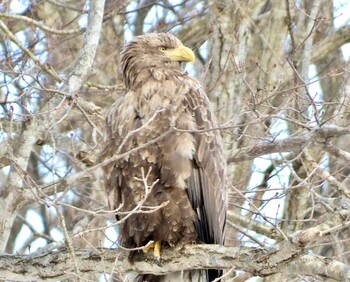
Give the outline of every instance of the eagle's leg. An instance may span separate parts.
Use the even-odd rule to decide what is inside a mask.
[[[160,258],[161,245],[161,241],[158,241],[154,242],[148,245],[144,248],[143,247],[143,252],[146,253],[153,248],[154,250],[154,256],[159,262]]]
[[[157,241],[155,242],[154,251],[154,256],[159,262],[160,258],[161,244],[161,241]]]

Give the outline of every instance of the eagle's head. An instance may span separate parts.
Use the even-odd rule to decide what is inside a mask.
[[[186,47],[173,35],[166,33],[150,33],[136,37],[125,45],[121,53],[121,68],[124,80],[128,89],[135,79],[137,79],[138,75],[145,70],[150,70],[155,68],[174,69],[180,69],[180,62],[190,62],[194,63],[195,59],[193,51],[187,47]]]

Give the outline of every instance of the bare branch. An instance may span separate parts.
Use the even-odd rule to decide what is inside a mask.
[[[350,26],[343,26],[333,33],[328,36],[323,40],[319,43],[313,46],[312,51],[311,57],[311,61],[314,62],[321,59],[328,54],[334,50],[338,49],[343,45],[350,42]]]
[[[44,31],[49,32],[53,34],[62,35],[69,35],[80,34],[84,32],[85,30],[85,28],[69,30],[58,30],[47,26],[37,21],[27,17],[26,16],[0,13],[0,18],[5,18],[9,19],[20,20],[33,25],[39,28]]]
[[[257,157],[273,153],[281,152],[287,152],[300,151],[307,146],[311,144],[315,145],[319,145],[323,143],[328,139],[334,137],[346,135],[350,134],[350,130],[349,128],[334,126],[336,125],[325,125],[320,128],[302,136],[291,137],[281,140],[274,140],[270,142],[266,141],[256,145],[242,148],[237,150],[237,153],[233,157],[228,160],[228,163],[236,162],[253,159]]]
[[[76,93],[83,84],[90,73],[95,56],[101,32],[102,23],[103,15],[105,0],[95,0],[91,2],[91,6],[89,10],[89,14],[88,25],[84,39],[84,45],[81,53],[77,63],[69,78],[68,85],[69,83],[69,92],[72,95]]]
[[[25,48],[22,44],[7,27],[0,19],[0,28],[4,34],[8,36],[9,39],[13,42],[30,58],[34,61],[37,66],[43,70],[51,77],[56,81],[61,82],[62,82],[62,80],[53,69],[49,66],[41,63],[29,49]]]
[[[335,260],[309,254],[287,242],[276,250],[268,251],[261,248],[228,247],[217,245],[199,245],[187,246],[180,250],[169,248],[163,249],[161,265],[154,262],[151,255],[137,254],[133,264],[129,263],[128,256],[129,252],[121,249],[104,249],[100,251],[79,249],[75,250],[76,258],[81,273],[106,273],[110,270],[115,269],[124,273],[136,272],[142,274],[152,273],[160,275],[171,272],[206,268],[223,269],[230,269],[234,266],[238,270],[246,271],[258,276],[267,277],[281,271],[286,275],[293,275],[297,274],[315,277],[331,278],[337,281],[345,281],[350,278],[350,266]],[[28,256],[0,255],[0,279],[23,281],[33,280],[38,281],[56,281],[73,277],[74,267],[69,258],[69,252],[63,249],[43,254],[33,254]],[[53,266],[48,269],[47,265]]]
[[[237,214],[231,211],[228,211],[227,216],[228,220],[229,220],[233,223],[241,227],[246,228],[259,234],[261,234],[269,238],[274,239],[281,240],[285,239],[281,235],[275,228],[268,226],[266,226],[266,224],[259,222],[247,217],[245,217],[239,214]]]

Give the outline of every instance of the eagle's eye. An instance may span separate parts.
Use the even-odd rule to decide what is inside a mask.
[[[160,48],[159,46],[159,51],[163,52],[167,49],[165,47],[161,46]]]

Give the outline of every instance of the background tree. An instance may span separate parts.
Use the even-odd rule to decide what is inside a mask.
[[[160,273],[206,267],[227,269],[226,276],[240,282],[253,277],[266,281],[345,281],[350,279],[349,198],[350,173],[349,126],[350,87],[348,58],[350,37],[348,1],[315,0],[190,1],[100,1],[12,1],[1,3],[0,10],[0,221],[0,278],[10,280],[91,280],[124,279],[127,272]],[[229,201],[227,246],[191,246],[180,251],[164,250],[161,266],[141,255],[140,262],[130,265],[127,260],[127,251],[117,247],[113,211],[108,210],[105,194],[96,159],[102,137],[105,111],[118,95],[123,95],[123,86],[118,69],[120,48],[131,36],[154,31],[170,31],[196,52],[197,60],[194,66],[187,66],[186,70],[199,79],[205,87],[220,122],[226,144],[228,169],[227,184]]]

